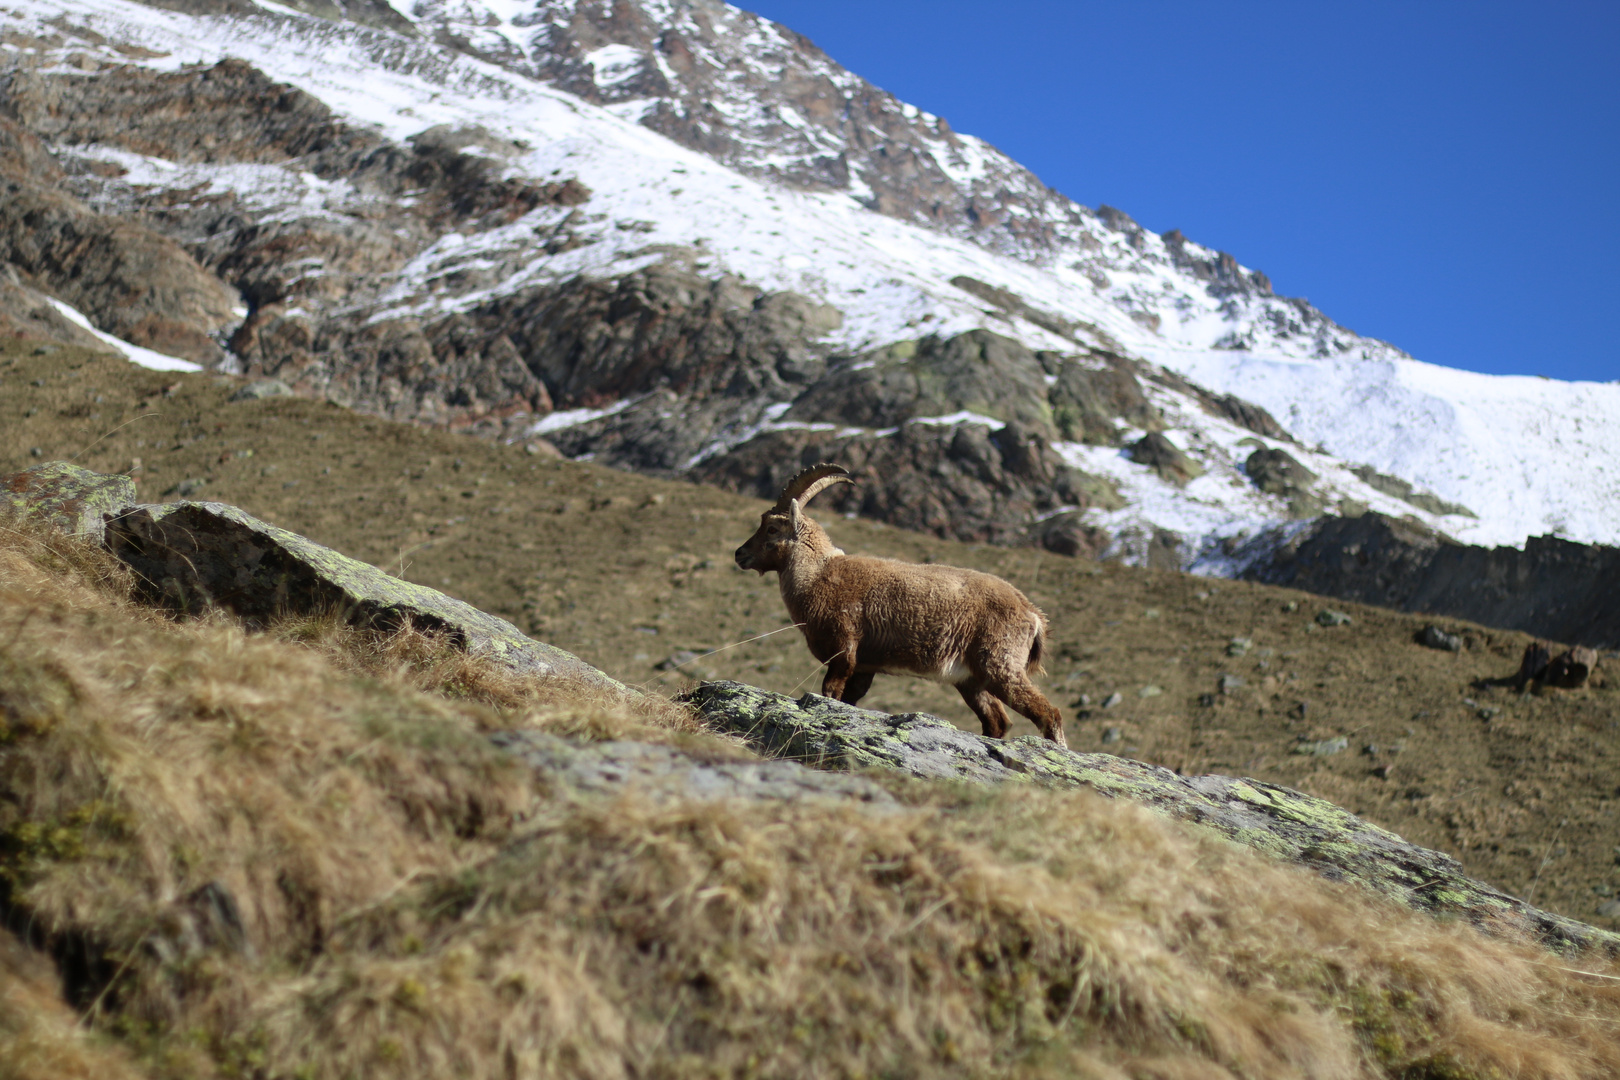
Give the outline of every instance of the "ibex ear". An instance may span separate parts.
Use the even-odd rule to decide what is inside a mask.
[[[790,521],[794,537],[797,539],[801,529],[802,520],[801,505],[799,499],[789,499],[789,507]]]

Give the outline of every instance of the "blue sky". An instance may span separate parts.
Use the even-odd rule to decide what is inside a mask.
[[[1620,379],[1620,2],[1366,2],[1346,3],[1155,0],[1059,3],[950,0],[742,0],[745,6],[805,34],[842,64],[885,89],[996,145],[1062,192],[1086,205],[1112,204],[1158,232],[1174,228],[1269,274],[1280,293],[1307,297],[1342,325],[1397,344],[1422,360],[1479,371],[1607,381]]]

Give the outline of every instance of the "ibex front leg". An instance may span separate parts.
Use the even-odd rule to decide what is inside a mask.
[[[859,680],[855,673],[856,661],[856,645],[851,643],[827,660],[827,667],[822,686],[822,695],[839,700],[845,700],[846,689],[853,678]]]

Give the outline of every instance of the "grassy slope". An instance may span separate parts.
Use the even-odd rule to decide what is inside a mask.
[[[1140,1077],[1602,1077],[1620,1070],[1620,967],[1591,957],[1574,962],[1405,911],[1128,806],[1082,792],[996,791],[890,781],[906,810],[880,817],[830,805],[663,804],[567,797],[488,747],[479,734],[493,727],[556,726],[692,740],[666,706],[614,717],[587,699],[559,711],[556,686],[527,687],[409,636],[383,641],[304,621],[251,637],[225,619],[173,623],[125,600],[130,582],[103,555],[45,534],[0,532],[0,886],[15,925],[58,953],[88,1034],[52,999],[38,960],[0,935],[0,1076],[593,1077],[958,1075]]]
[[[1505,690],[1471,690],[1472,679],[1514,672],[1525,635],[1465,627],[1470,647],[1459,655],[1424,649],[1411,641],[1425,620],[1347,604],[1353,625],[1322,631],[1310,623],[1323,602],[1292,591],[1071,561],[1035,551],[962,546],[859,521],[831,520],[830,531],[846,550],[975,566],[1005,575],[1033,596],[1052,617],[1054,644],[1048,680],[1077,749],[1110,749],[1182,769],[1254,775],[1326,797],[1414,840],[1456,854],[1472,874],[1572,917],[1614,926],[1596,910],[1620,885],[1616,824],[1620,793],[1620,682],[1522,699]],[[227,404],[231,388],[205,376],[175,377],[64,350],[44,356],[17,345],[0,354],[0,471],[78,453],[80,463],[113,472],[139,461],[142,496],[153,499],[184,479],[209,481],[194,497],[220,499],[496,613],[631,683],[674,689],[682,678],[653,668],[678,649],[708,650],[780,628],[787,623],[773,582],[735,570],[730,553],[751,532],[762,504],[709,490],[542,458],[446,433],[401,427],[302,399]],[[789,631],[706,658],[682,670],[743,679],[774,690],[819,689],[819,673],[796,634]],[[881,709],[934,711],[968,727],[973,719],[952,690],[916,681],[883,678],[865,703]],[[1293,754],[1298,740],[1348,736],[1349,750],[1324,759]],[[1242,676],[1247,685],[1207,708],[1197,704],[1225,672]],[[1124,703],[1080,719],[1074,706],[1083,692],[1098,702],[1117,689]],[[1252,637],[1255,649],[1240,659],[1225,654],[1232,636]],[[1102,743],[1107,728],[1119,728],[1118,742]],[[174,397],[148,396],[177,383]]]

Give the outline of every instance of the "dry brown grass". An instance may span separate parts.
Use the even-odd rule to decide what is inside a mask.
[[[78,1017],[62,1001],[57,978],[47,958],[25,948],[13,935],[0,930],[0,1080],[133,1080],[140,1075],[128,1064],[127,1055],[88,1034],[81,1026]]]
[[[826,805],[648,803],[555,794],[489,746],[481,733],[516,721],[600,735],[699,739],[685,714],[568,696],[565,686],[520,686],[422,636],[368,637],[311,619],[253,637],[226,621],[174,622],[132,604],[119,570],[91,550],[29,531],[0,533],[0,885],[11,920],[66,963],[67,992],[96,1031],[124,1042],[145,1075],[302,1077],[1094,1076],[1099,1077],[1605,1077],[1620,1075],[1620,968],[1594,958],[1564,958],[1399,909],[1147,813],[1081,792],[993,791],[893,782],[906,809],[886,816]],[[77,1033],[47,984],[15,964],[0,967],[0,1076],[121,1075],[119,1055]]]

